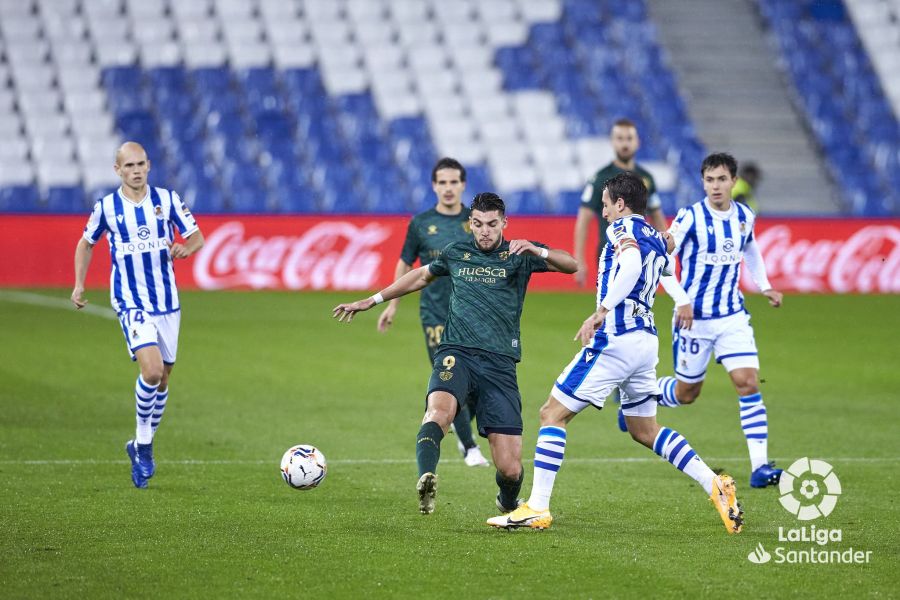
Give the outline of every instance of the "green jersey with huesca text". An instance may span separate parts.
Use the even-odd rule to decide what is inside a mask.
[[[471,236],[468,241],[449,244],[429,266],[430,272],[437,277],[448,279],[451,286],[449,314],[441,344],[475,348],[511,357],[518,362],[521,357],[520,320],[527,286],[532,273],[549,271],[546,260],[529,254],[516,255],[509,252],[509,242],[505,240],[491,252],[481,251]]]
[[[472,236],[469,224],[469,209],[463,205],[461,212],[456,215],[441,214],[434,208],[417,215],[410,221],[400,258],[406,264],[412,266],[418,259],[423,266],[433,261],[444,247],[453,242],[471,240]],[[420,296],[420,318],[423,324],[444,324],[447,318],[451,287],[449,279],[441,278],[422,290]]]

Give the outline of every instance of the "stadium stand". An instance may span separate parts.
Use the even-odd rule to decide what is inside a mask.
[[[852,213],[877,216],[896,214],[900,207],[900,129],[894,111],[843,3],[838,0],[806,0],[795,2],[780,2],[776,0],[760,0],[760,7],[776,38],[785,58],[785,63],[811,128],[815,133],[830,169],[847,195]],[[900,27],[896,20],[897,3],[889,7],[887,2],[865,0],[851,3],[862,30],[867,32],[872,19],[886,21],[883,32],[874,34],[893,41],[893,61],[900,46]],[[900,76],[900,71],[888,72],[894,83]],[[873,47],[881,43],[869,42]]]
[[[517,213],[574,213],[584,180],[612,158],[606,136],[614,119],[625,116],[637,122],[643,142],[638,158],[655,174],[666,212],[703,194],[695,173],[704,151],[644,3],[607,0],[493,0],[489,2],[417,0],[0,0],[0,134],[7,141],[0,150],[0,211],[81,212],[118,181],[111,167],[111,151],[125,138],[145,145],[153,163],[152,183],[177,189],[198,212],[405,213],[430,206],[429,169],[440,155],[456,156],[469,168],[469,191],[497,188]],[[857,211],[889,211],[863,177],[851,175],[842,183],[866,199],[853,205]],[[874,165],[891,163],[886,149],[870,158],[861,143],[850,150]],[[774,28],[789,11],[762,0]],[[869,64],[857,40],[859,64]],[[891,181],[881,176],[879,191]]]

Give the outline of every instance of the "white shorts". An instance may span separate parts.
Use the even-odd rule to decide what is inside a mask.
[[[599,335],[592,346],[583,348],[565,368],[554,385],[550,394],[571,411],[577,413],[591,405],[601,409],[607,397],[617,386],[620,390],[622,412],[628,416],[650,417],[656,414],[658,390],[656,375],[656,367],[658,360],[658,337],[642,329],[621,335],[607,336],[604,342]]]
[[[724,317],[713,319],[694,320],[691,330],[675,328],[673,317],[673,358],[675,374],[678,380],[688,383],[696,383],[704,380],[711,353],[714,351],[717,362],[722,364],[728,372],[741,368],[750,368],[759,369],[758,355],[749,315],[745,311]]]
[[[143,347],[154,345],[158,346],[165,364],[172,365],[176,360],[180,322],[180,310],[160,315],[151,315],[144,311],[136,309],[130,309],[119,313],[119,319],[129,352],[132,360],[136,360],[134,352]]]

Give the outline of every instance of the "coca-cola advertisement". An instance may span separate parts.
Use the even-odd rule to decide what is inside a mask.
[[[192,258],[175,263],[178,286],[183,289],[373,290],[390,284],[409,221],[407,217],[317,215],[313,216],[197,216],[206,240],[205,247]],[[764,217],[757,223],[755,236],[762,251],[773,287],[786,292],[839,293],[900,293],[900,219],[875,220],[851,219],[780,219]],[[73,284],[73,253],[87,218],[64,216],[3,215],[0,248],[7,260],[0,261],[0,287],[69,286]],[[509,238],[526,238],[571,251],[575,218],[567,217],[512,217],[505,235]],[[96,246],[86,285],[95,288],[107,287],[109,280],[109,255],[107,242],[101,240]],[[578,290],[571,276],[554,273],[534,275],[529,286],[533,289]],[[746,272],[742,281],[745,290],[756,291]],[[596,265],[591,265],[588,282],[596,276]],[[587,247],[595,248],[596,230]]]

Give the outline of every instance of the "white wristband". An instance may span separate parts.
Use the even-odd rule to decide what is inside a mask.
[[[372,296],[372,298],[374,301],[376,305],[381,303],[385,301],[381,293],[379,292]]]
[[[549,255],[549,250],[546,248],[541,248],[540,255],[541,259],[547,259]]]

